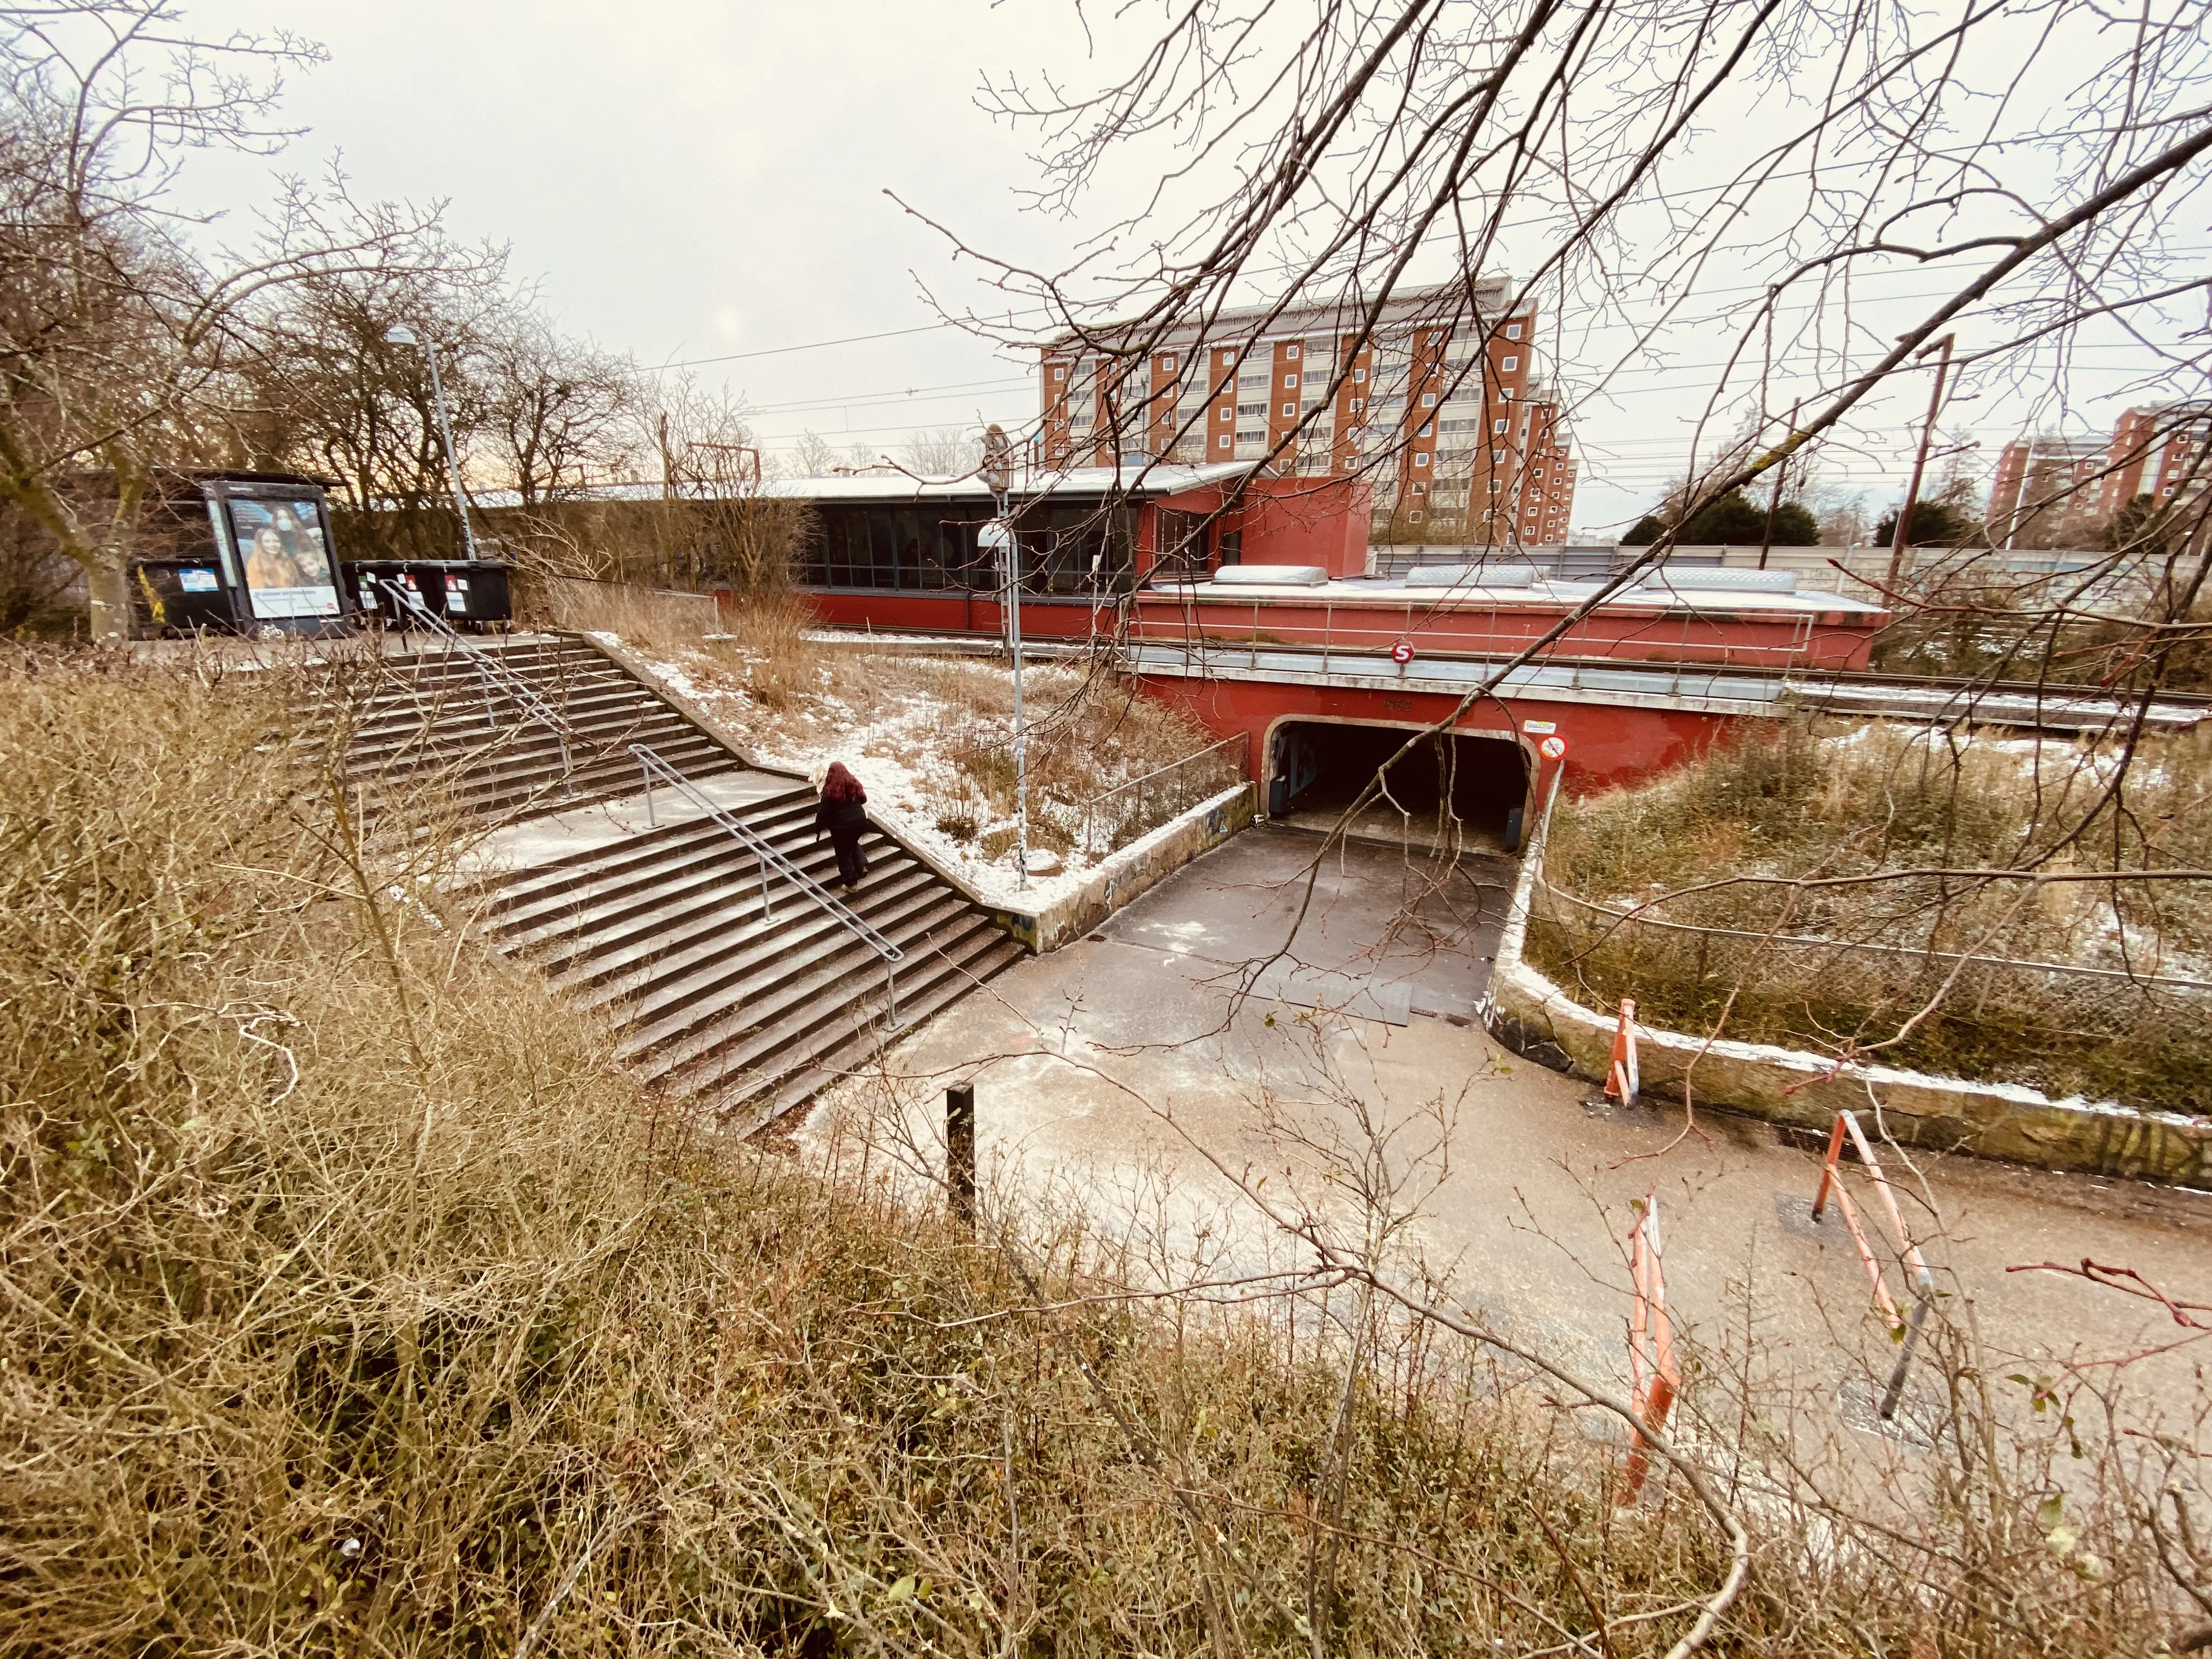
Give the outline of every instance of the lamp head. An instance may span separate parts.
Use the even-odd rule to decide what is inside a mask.
[[[386,330],[383,337],[385,343],[407,346],[419,346],[419,340],[414,331],[404,323],[395,324]]]
[[[1007,436],[1001,427],[994,423],[989,426],[985,435],[982,473],[987,486],[996,495],[1004,495],[1012,481],[1012,448]]]

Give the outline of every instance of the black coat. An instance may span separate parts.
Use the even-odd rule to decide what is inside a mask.
[[[834,839],[842,834],[858,836],[868,828],[864,800],[837,803],[824,799],[818,801],[815,819],[817,839],[826,830]]]

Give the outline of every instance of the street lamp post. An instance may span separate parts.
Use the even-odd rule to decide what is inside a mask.
[[[459,470],[434,349],[422,344],[410,327],[403,323],[392,325],[382,337],[387,343],[416,347],[422,350],[429,368],[441,440],[448,465],[451,485],[461,525],[467,556],[473,562],[478,556],[465,495]]]
[[[1913,513],[1929,458],[1929,453],[1948,377],[1955,336],[1948,334],[1917,352],[1913,360],[1917,363],[1938,350],[1942,352],[1932,391],[1928,416],[1921,435],[1911,481],[1896,521],[1885,585],[1885,596],[1896,592],[1910,538]]]
[[[1025,731],[1023,702],[1020,601],[1021,569],[1018,543],[1011,524],[1008,495],[1011,483],[1012,453],[1010,441],[1001,428],[994,423],[988,427],[985,438],[982,477],[994,498],[1001,557],[1007,574],[1006,588],[1013,690],[1014,749],[1017,787],[1017,887],[1027,888]]]

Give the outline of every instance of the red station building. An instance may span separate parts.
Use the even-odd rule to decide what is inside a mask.
[[[1479,563],[1418,566],[1389,577],[1371,574],[1367,487],[1355,480],[1264,477],[1239,464],[1082,469],[1036,475],[1012,490],[1010,519],[1022,552],[1024,637],[1066,642],[1117,638],[1137,682],[1225,737],[1246,733],[1265,811],[1279,817],[1331,809],[1372,776],[1410,732],[1450,720],[1451,741],[1431,759],[1392,771],[1389,784],[1408,811],[1432,811],[1447,788],[1461,818],[1510,844],[1554,779],[1579,792],[1656,773],[1696,752],[1735,720],[1778,715],[1793,675],[1866,668],[1873,636],[1888,618],[1880,607],[1824,592],[1797,592],[1794,573],[1668,564],[1565,626],[1605,579],[1553,549],[1495,551]],[[768,489],[813,501],[818,525],[804,569],[805,591],[824,624],[878,632],[998,637],[1003,632],[999,556],[982,533],[995,514],[976,483],[864,477],[786,481]],[[1503,663],[1541,641],[1539,654],[1486,695],[1474,696]]]

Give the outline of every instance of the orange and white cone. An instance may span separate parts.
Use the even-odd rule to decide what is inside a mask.
[[[1640,1089],[1635,1030],[1635,1003],[1631,1000],[1622,1000],[1612,1056],[1612,1061],[1605,1091],[1607,1097],[1617,1099],[1622,1105],[1633,1105]]]

